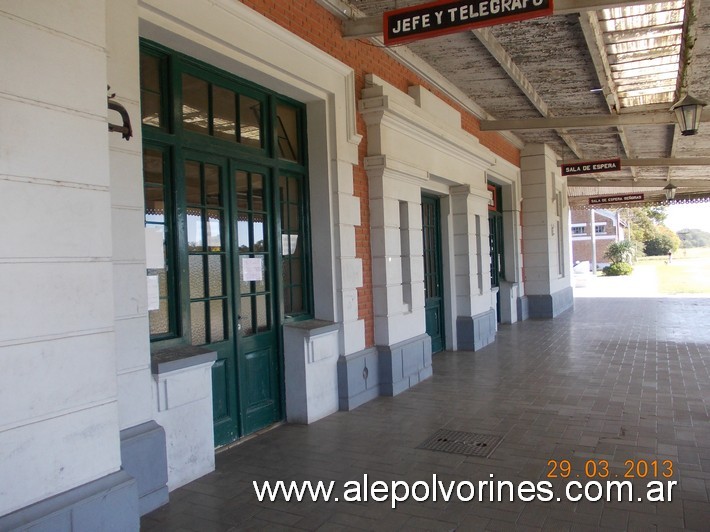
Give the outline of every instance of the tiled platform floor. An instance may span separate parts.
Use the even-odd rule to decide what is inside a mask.
[[[217,471],[170,494],[172,502],[142,519],[144,530],[466,530],[710,530],[710,299],[589,299],[576,299],[575,308],[554,320],[524,322],[500,327],[496,343],[478,352],[445,352],[434,356],[434,377],[395,398],[379,398],[353,411],[337,413],[309,426],[284,425],[217,456]],[[612,476],[623,475],[625,460],[672,460],[676,485],[672,502],[458,502],[406,502],[391,510],[389,503],[303,502],[257,502],[251,481],[278,480],[335,480],[341,488],[347,480],[381,480],[430,481],[434,473],[442,482],[490,480],[537,481],[546,479],[550,460],[570,460],[573,467],[572,479],[583,475],[586,461],[608,460]],[[415,449],[442,426],[454,430],[505,435],[503,441],[488,459]],[[552,479],[556,497],[562,494],[566,480]]]

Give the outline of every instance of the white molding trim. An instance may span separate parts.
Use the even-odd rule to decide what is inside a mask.
[[[358,160],[357,148],[363,137],[357,133],[355,75],[352,68],[241,3],[230,0],[138,0],[141,35],[154,38],[155,33],[171,33],[212,52],[239,63],[264,76],[253,81],[280,92],[263,78],[267,77],[298,90],[314,99],[343,98],[335,107],[345,109],[344,123],[338,130],[343,126],[346,133],[346,140],[353,148],[349,154],[339,154],[337,158],[357,164]],[[222,10],[227,15],[216,23],[210,11],[216,8]],[[189,50],[188,55],[213,62]],[[246,38],[242,36],[260,34],[262,38]],[[302,68],[305,60],[311,68]],[[308,103],[308,98],[296,98]],[[169,42],[165,44],[174,47],[174,43]],[[204,9],[200,8],[199,3],[204,4]],[[221,69],[225,65],[215,64]],[[289,51],[281,54],[279,50]]]

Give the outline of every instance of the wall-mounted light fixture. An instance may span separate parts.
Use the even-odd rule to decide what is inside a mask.
[[[681,130],[682,135],[686,136],[697,134],[701,116],[702,108],[707,104],[695,98],[688,93],[683,98],[673,105],[669,110],[675,112],[677,120]]]
[[[108,125],[109,132],[120,132],[125,140],[129,140],[132,136],[132,127],[130,122],[130,118],[127,111],[123,105],[113,100],[115,93],[113,93],[108,95],[108,109],[118,112],[121,116],[123,125],[121,126],[110,123]],[[110,85],[106,88],[110,90]]]
[[[669,182],[663,189],[665,196],[668,201],[672,200],[675,198],[676,192],[677,187],[671,183]]]

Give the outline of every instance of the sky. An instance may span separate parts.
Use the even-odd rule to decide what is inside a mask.
[[[665,225],[674,231],[676,231],[687,228],[692,229],[699,229],[710,232],[710,203],[698,203],[694,204],[677,204],[668,206],[666,209],[668,216],[665,221]]]

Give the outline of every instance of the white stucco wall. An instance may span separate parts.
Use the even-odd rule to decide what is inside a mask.
[[[120,428],[124,429],[146,422],[152,418],[150,353],[146,285],[143,182],[140,107],[138,13],[137,0],[111,0],[107,6],[107,34],[108,82],[116,96],[115,100],[126,108],[132,120],[133,138],[128,142],[117,133],[110,135],[109,148],[113,250],[115,330],[119,399]],[[109,121],[121,125],[120,114],[109,111]]]
[[[105,3],[100,0],[72,0],[64,2],[26,2],[4,1],[0,7],[0,188],[0,291],[3,301],[0,312],[0,457],[0,516],[115,471],[120,467],[115,346],[114,342],[113,245],[107,128]]]
[[[391,345],[425,332],[421,220],[421,196],[423,192],[442,197],[442,239],[447,347],[456,349],[456,317],[473,317],[495,308],[495,293],[491,290],[490,271],[487,180],[492,176],[507,187],[506,192],[514,197],[507,206],[509,214],[507,223],[511,224],[509,245],[511,282],[520,283],[520,227],[518,219],[520,199],[518,169],[480,145],[478,139],[461,128],[461,116],[455,109],[421,87],[412,87],[405,93],[371,74],[359,107],[368,126],[368,156],[366,166],[370,180],[370,204],[375,323],[375,341],[377,345]],[[402,254],[398,205],[402,200],[417,208],[418,217],[410,228],[410,242],[419,242],[410,251],[413,302],[411,308],[404,304],[402,296]]]
[[[521,156],[523,207],[523,237],[525,244],[524,249],[525,287],[527,295],[548,295],[571,286],[569,231],[569,210],[566,185],[560,174],[555,153],[546,145],[531,145],[524,149]]]

